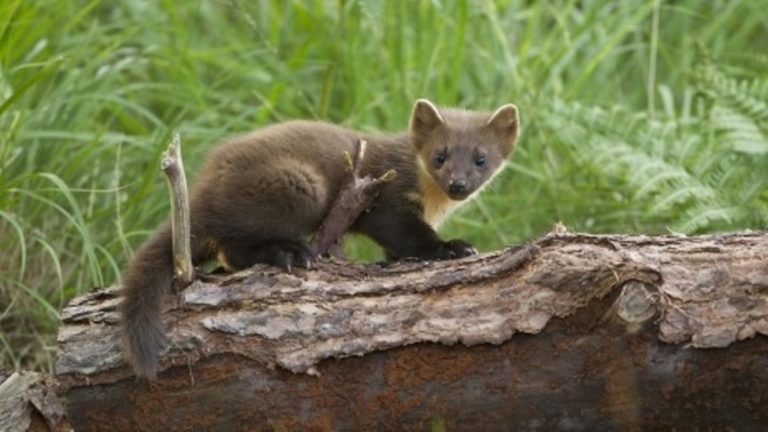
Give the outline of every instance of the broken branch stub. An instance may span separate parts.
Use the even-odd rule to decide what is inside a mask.
[[[161,161],[161,167],[167,179],[170,195],[172,210],[171,222],[172,226],[174,274],[179,288],[183,288],[191,283],[194,277],[194,270],[191,257],[191,242],[190,237],[191,233],[188,191],[181,152],[181,141],[178,132],[173,138]]]

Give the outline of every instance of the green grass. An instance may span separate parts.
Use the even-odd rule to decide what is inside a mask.
[[[175,130],[182,134],[187,169],[192,180],[204,154],[220,139],[290,118],[318,118],[365,130],[400,131],[406,125],[413,100],[423,96],[444,105],[488,110],[512,101],[522,109],[523,138],[507,169],[483,196],[443,227],[444,236],[467,238],[486,251],[539,236],[559,220],[574,230],[593,232],[696,233],[765,227],[768,220],[768,25],[768,0],[702,1],[697,0],[616,2],[607,0],[557,1],[279,1],[5,0],[0,3],[0,289],[0,366],[51,370],[59,311],[72,296],[114,283],[130,254],[168,213],[167,191],[158,167],[159,155]],[[376,256],[368,243],[355,240],[350,247],[358,258]]]

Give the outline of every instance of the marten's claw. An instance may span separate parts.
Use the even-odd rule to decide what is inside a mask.
[[[284,250],[280,250],[282,251],[277,252],[274,259],[274,265],[283,268],[287,273],[292,273],[292,269],[293,257],[292,253]]]
[[[459,239],[456,239],[445,242],[443,246],[443,255],[445,259],[451,259],[462,258],[474,255],[478,253],[476,249],[470,244],[465,241]]]
[[[291,273],[293,269],[293,266],[295,266],[307,269],[311,268],[313,257],[312,253],[306,245],[297,243],[295,244],[292,243],[283,245],[281,248],[275,255],[273,263],[275,266],[283,268],[287,272]]]

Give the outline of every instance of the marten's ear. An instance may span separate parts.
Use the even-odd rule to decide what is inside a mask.
[[[410,129],[413,134],[422,136],[427,135],[432,132],[435,128],[444,123],[444,120],[435,105],[426,99],[418,99],[415,103],[412,114],[410,124]]]
[[[517,140],[519,133],[519,117],[517,107],[513,104],[506,104],[496,110],[487,122],[487,126],[495,132],[499,136],[504,139],[511,140],[513,144]]]

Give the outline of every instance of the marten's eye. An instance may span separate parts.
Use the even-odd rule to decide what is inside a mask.
[[[446,159],[446,155],[444,152],[440,152],[436,154],[434,161],[436,166],[440,167],[445,163]]]
[[[485,165],[486,161],[486,160],[485,156],[476,156],[475,159],[475,164],[477,167],[481,167]]]

